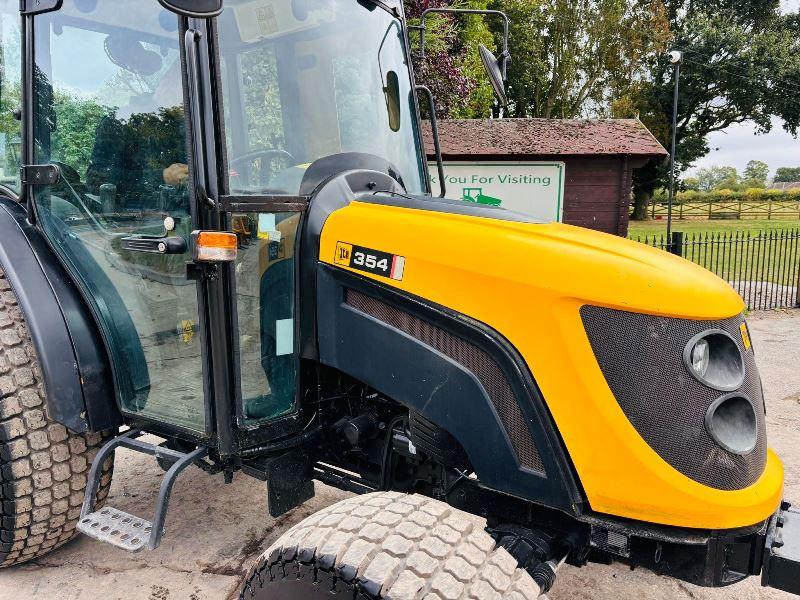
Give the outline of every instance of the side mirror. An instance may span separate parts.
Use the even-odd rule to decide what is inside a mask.
[[[481,58],[495,93],[501,105],[505,108],[508,104],[508,99],[505,87],[507,64],[510,58],[506,52],[499,60],[488,48],[481,44],[479,48]]]
[[[223,4],[222,0],[159,0],[159,3],[168,10],[183,16],[198,18],[207,18],[219,15],[223,9]]]

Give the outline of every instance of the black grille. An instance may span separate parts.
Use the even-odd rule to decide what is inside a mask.
[[[720,490],[739,490],[754,484],[764,472],[767,453],[764,407],[760,380],[752,351],[745,351],[742,346],[740,328],[744,317],[715,321],[699,321],[659,317],[584,305],[581,311],[582,319],[599,365],[618,403],[628,418],[652,449],[674,468],[697,482]],[[744,357],[746,378],[739,392],[747,396],[755,407],[758,431],[757,444],[753,451],[743,456],[732,454],[718,446],[707,432],[704,419],[709,406],[723,394],[700,383],[689,373],[683,361],[683,350],[692,337],[710,329],[721,329],[729,333],[738,344]]]
[[[521,466],[541,473],[545,472],[544,466],[526,423],[524,416],[512,389],[499,364],[480,348],[430,323],[374,298],[353,290],[347,290],[346,303],[357,310],[393,327],[415,338],[452,359],[474,374],[481,383],[500,417],[519,459]]]

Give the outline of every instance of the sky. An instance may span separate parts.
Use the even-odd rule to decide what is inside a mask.
[[[772,176],[778,167],[800,167],[800,138],[796,139],[784,131],[780,119],[774,118],[772,131],[765,135],[755,135],[755,126],[749,123],[732,126],[725,131],[712,134],[708,139],[712,152],[698,161],[689,172],[694,172],[698,169],[714,165],[735,166],[741,174],[749,160],[761,160],[770,166]],[[800,11],[800,0],[782,0],[783,11]]]

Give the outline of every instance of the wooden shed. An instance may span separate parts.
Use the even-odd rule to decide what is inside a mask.
[[[638,120],[487,119],[483,120],[444,120],[439,122],[443,158],[446,163],[462,163],[551,161],[564,163],[563,222],[621,235],[627,235],[630,210],[633,170],[642,167],[650,160],[663,160],[669,154],[645,126]],[[429,132],[426,140],[430,160],[435,159]]]

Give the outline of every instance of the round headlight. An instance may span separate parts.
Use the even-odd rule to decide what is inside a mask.
[[[740,350],[736,342],[731,335],[722,330],[711,330],[698,335],[691,339],[684,350],[684,361],[689,372],[704,385],[722,391],[735,391],[743,384],[745,375],[744,361]]]
[[[703,378],[706,376],[710,360],[710,347],[708,341],[705,339],[701,339],[696,343],[695,343],[691,351],[691,368],[698,377]]]
[[[745,455],[753,451],[757,443],[758,435],[758,428],[755,411],[750,400],[741,395],[732,394],[723,397],[714,402],[708,410],[705,419],[706,428],[710,435],[721,447],[729,452],[739,455]]]

